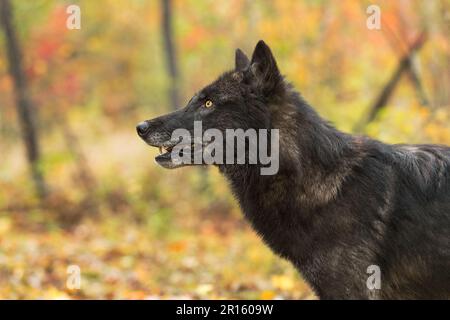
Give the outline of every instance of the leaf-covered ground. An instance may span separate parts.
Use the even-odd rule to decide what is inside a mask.
[[[14,219],[3,216],[0,221],[0,298],[77,299],[91,298],[96,299],[158,299],[175,298],[198,299],[212,298],[267,299],[308,299],[314,297],[309,289],[288,263],[274,256],[251,231],[234,221],[226,221],[227,227],[217,228],[216,221],[206,220],[198,224],[194,232],[188,230],[172,232],[170,237],[152,236],[151,226],[134,222],[125,222],[119,217],[112,217],[99,221],[87,220],[69,231],[53,230],[25,230],[15,225]],[[67,283],[71,274],[69,266],[78,265],[81,271],[81,285],[80,290],[68,288]]]

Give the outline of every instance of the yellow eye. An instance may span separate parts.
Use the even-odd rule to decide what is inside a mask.
[[[207,100],[205,103],[205,107],[208,108],[212,107],[213,103],[211,100]]]

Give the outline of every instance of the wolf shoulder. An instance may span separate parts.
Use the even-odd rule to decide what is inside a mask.
[[[391,197],[402,203],[401,206],[411,208],[423,208],[438,205],[441,209],[441,213],[445,212],[445,216],[450,217],[450,147],[442,145],[422,144],[423,145],[401,144],[391,145],[372,140],[365,140],[361,147],[362,160],[361,165],[365,174],[370,176],[372,183],[376,184],[375,188],[384,190]]]
[[[416,184],[421,190],[430,192],[445,193],[450,199],[450,147],[442,145],[437,145],[425,144],[419,145],[400,144],[392,146],[393,153],[393,160],[394,164],[405,176],[411,183]]]

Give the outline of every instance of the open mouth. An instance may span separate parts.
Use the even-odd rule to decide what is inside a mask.
[[[174,144],[167,142],[158,146],[152,145],[159,149],[159,154],[155,158],[156,163],[163,167],[168,169],[172,169],[180,167],[194,164],[194,155],[203,152],[203,145],[198,143],[184,144]],[[177,146],[177,150],[174,151],[175,146]],[[191,156],[186,156],[185,153],[187,153]]]
[[[173,148],[174,147],[165,147],[161,146],[157,148],[159,149],[159,155],[165,155],[172,152]]]
[[[165,143],[159,146],[153,146],[159,149],[159,154],[155,158],[156,163],[160,165],[165,168],[169,169],[173,168],[178,167],[174,162],[172,158],[172,152],[175,145],[167,144],[169,143]]]
[[[159,154],[155,158],[156,163],[160,165],[165,168],[172,169],[170,168],[175,168],[174,163],[173,163],[171,154],[173,149],[173,146],[166,147],[164,146],[161,146],[157,147],[159,150]]]

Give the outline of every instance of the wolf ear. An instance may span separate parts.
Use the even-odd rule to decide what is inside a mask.
[[[263,91],[266,93],[270,93],[279,86],[282,82],[282,77],[277,66],[275,59],[270,49],[266,43],[261,39],[257,44],[254,50],[250,64],[250,69],[258,80],[262,86]]]
[[[238,48],[235,53],[235,70],[238,71],[242,71],[246,69],[249,66],[250,62],[247,56],[243,51]]]

